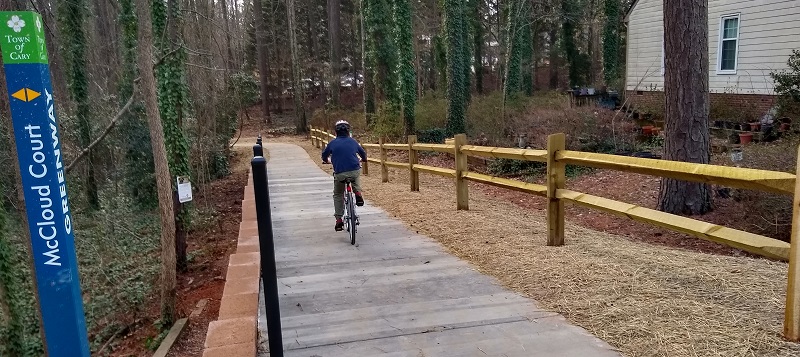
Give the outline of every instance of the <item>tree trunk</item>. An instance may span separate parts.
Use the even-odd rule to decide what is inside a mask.
[[[473,10],[473,19],[474,23],[473,32],[473,53],[474,59],[476,92],[479,94],[483,94],[483,49],[484,45],[483,18],[482,6],[486,3],[482,0],[474,1]]]
[[[89,97],[89,84],[86,60],[86,48],[87,38],[84,28],[84,21],[86,17],[86,4],[84,0],[75,0],[63,3],[59,9],[62,29],[66,39],[66,45],[69,61],[69,86],[70,94],[75,104],[75,111],[78,127],[78,139],[81,148],[87,148],[92,140]],[[101,208],[95,171],[95,155],[91,149],[87,158],[85,176],[86,182],[85,191],[90,210],[96,210]]]
[[[224,27],[226,39],[227,58],[225,58],[225,68],[229,70],[233,69],[232,64],[235,60],[234,58],[232,46],[232,41],[230,25],[230,16],[227,4],[227,0],[221,0],[222,9],[223,13]]]
[[[372,126],[376,109],[375,102],[374,73],[375,75],[375,50],[367,39],[366,30],[366,17],[370,12],[369,8],[371,0],[360,0],[360,6],[361,27],[360,36],[362,51],[362,62],[364,86],[363,87],[363,92],[365,115],[365,121],[368,127]]]
[[[401,91],[401,104],[405,132],[406,136],[415,134],[415,111],[417,95],[416,80],[416,72],[414,66],[413,27],[410,0],[393,0],[393,10],[395,29],[395,38],[398,60],[396,70],[398,74],[398,80]]]
[[[153,41],[150,4],[150,0],[136,0],[139,51],[138,64],[141,81],[141,91],[145,104],[154,158],[161,224],[161,316],[163,324],[167,326],[171,325],[175,317],[176,291],[175,231],[175,223],[173,215],[172,189],[163,129],[158,106],[155,77],[153,71],[153,58],[151,48]]]
[[[341,40],[340,36],[341,4],[341,0],[328,0],[328,22],[330,49],[330,98],[331,104],[335,107],[339,106],[341,60]]]
[[[464,68],[466,64],[465,48],[462,21],[465,14],[463,0],[445,0],[445,27],[447,35],[447,78],[448,82],[447,91],[448,101],[447,128],[450,135],[454,134],[465,133],[466,129],[466,107],[465,86],[469,85],[464,80]]]
[[[271,124],[270,108],[269,101],[269,87],[268,80],[269,72],[267,66],[267,54],[266,41],[265,37],[266,33],[265,22],[263,14],[263,5],[262,0],[253,0],[253,12],[256,28],[256,37],[257,57],[261,87],[261,104],[263,115],[263,119],[266,123]]]
[[[304,92],[301,81],[301,75],[299,53],[296,32],[295,9],[295,0],[287,0],[288,29],[292,64],[293,89],[296,123],[296,131],[298,134],[307,132],[307,120],[303,102]]]
[[[557,89],[559,85],[559,60],[558,51],[556,48],[558,31],[554,28],[549,31],[549,72],[550,76],[549,81],[549,85],[551,90]]]
[[[709,110],[708,4],[708,0],[690,0],[676,1],[664,1],[665,48],[665,158],[669,160],[705,164],[710,162],[710,143],[708,122]],[[658,209],[675,214],[702,214],[711,210],[711,202],[710,189],[708,184],[687,182],[670,179],[662,179]]]

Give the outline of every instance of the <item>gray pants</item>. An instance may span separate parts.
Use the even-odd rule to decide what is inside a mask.
[[[344,202],[343,202],[345,186],[344,180],[348,178],[353,179],[352,187],[354,192],[361,192],[360,181],[360,170],[356,170],[334,174],[334,191],[333,196],[335,212],[335,217],[338,219],[342,218],[344,211]]]

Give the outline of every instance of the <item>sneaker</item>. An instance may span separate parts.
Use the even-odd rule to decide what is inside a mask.
[[[363,206],[364,204],[364,200],[360,192],[355,194],[356,205],[359,206]]]
[[[338,231],[343,231],[344,227],[344,221],[343,223],[342,219],[337,219],[336,222],[335,229],[338,233]]]

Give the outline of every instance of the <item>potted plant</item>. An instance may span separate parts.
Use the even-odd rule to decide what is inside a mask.
[[[753,137],[753,133],[751,132],[741,132],[739,133],[740,143],[743,144],[747,144],[751,142],[752,142]]]

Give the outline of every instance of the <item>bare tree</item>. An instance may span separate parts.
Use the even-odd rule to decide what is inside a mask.
[[[667,0],[663,4],[665,57],[665,158],[669,160],[706,164],[710,162],[710,143],[708,122],[709,108],[708,7],[708,0]],[[702,183],[693,183],[663,178],[660,191],[659,209],[666,212],[678,214],[703,214],[711,209],[710,186]]]
[[[259,73],[261,85],[262,109],[264,117],[267,123],[271,123],[269,100],[269,95],[268,78],[269,76],[267,64],[266,30],[263,13],[263,7],[262,0],[253,0],[253,14],[256,26],[256,42]]]
[[[341,7],[341,0],[328,0],[328,22],[330,49],[330,99],[333,106],[339,106],[340,79],[341,61],[341,39],[340,35]]]
[[[160,116],[153,65],[152,47],[153,41],[150,0],[136,0],[136,4],[138,23],[138,45],[139,49],[138,64],[141,81],[141,92],[145,105],[155,165],[155,172],[161,222],[161,309],[162,321],[167,325],[171,324],[175,314],[176,298],[176,267],[175,244],[175,223],[173,215],[172,187],[162,124]]]
[[[296,125],[296,133],[305,133],[307,130],[306,124],[307,120],[305,110],[303,103],[304,91],[302,86],[299,53],[296,30],[295,9],[295,0],[287,0],[288,27],[289,35],[289,40],[292,63],[293,93],[295,107]]]

